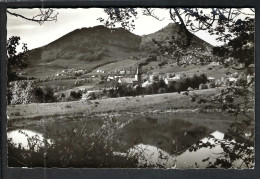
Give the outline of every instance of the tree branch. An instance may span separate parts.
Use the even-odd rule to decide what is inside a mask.
[[[29,21],[38,22],[36,23],[43,24],[44,22],[51,21],[57,21],[57,19],[58,13],[54,14],[54,10],[49,8],[45,11],[43,11],[42,9],[38,9],[40,10],[40,13],[37,15],[31,18],[27,17],[17,13],[11,12],[8,10],[7,9],[7,13],[16,17],[19,17]]]
[[[155,15],[153,11],[155,11],[153,9],[149,8],[145,8],[144,12],[143,10],[143,15],[150,16],[156,19],[157,20],[161,21],[165,19],[164,18],[160,19],[159,17]]]

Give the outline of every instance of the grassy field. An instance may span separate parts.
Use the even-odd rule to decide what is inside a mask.
[[[127,97],[113,98],[93,100],[52,103],[22,104],[24,105],[11,105],[7,106],[8,122],[8,127],[14,128],[21,127],[21,128],[31,126],[41,126],[47,123],[55,124],[58,123],[62,123],[66,121],[82,119],[83,121],[94,117],[99,119],[110,116],[120,117],[126,121],[133,118],[135,116],[143,116],[157,117],[158,119],[167,118],[167,119],[173,117],[177,119],[188,120],[195,120],[210,126],[211,121],[223,121],[218,123],[221,127],[222,123],[226,127],[223,122],[230,122],[235,120],[229,113],[218,112],[219,106],[207,103],[202,103],[192,102],[191,97],[183,94],[175,93],[163,93],[165,94],[148,95],[132,97]],[[198,90],[189,93],[194,93],[205,98],[209,98],[221,90],[216,88],[214,89]],[[243,120],[243,116],[236,119],[239,121]]]
[[[138,61],[136,60],[125,59],[127,60],[123,60],[108,64],[100,67],[96,69],[95,70],[95,71],[99,69],[100,70],[104,70],[114,72],[115,70],[119,70],[130,69],[128,68],[133,67],[137,65],[138,63]]]
[[[156,67],[156,66],[158,62],[152,62],[152,63],[148,65],[148,69],[151,67],[155,68],[150,72],[168,73],[172,73],[181,74],[183,73],[187,75],[187,76],[191,76],[195,74],[195,73],[199,74],[204,73],[209,77],[213,77],[217,79],[219,79],[223,76],[228,72],[235,72],[235,70],[233,69],[224,68],[224,67],[220,65],[221,66],[216,65],[216,66],[209,64],[201,66],[202,65],[196,65],[180,66],[176,64],[178,63],[173,63],[167,64],[159,68],[160,67]]]
[[[133,97],[110,98],[106,99],[86,101],[61,102],[59,103],[43,103],[33,104],[11,105],[7,106],[7,112],[11,121],[12,119],[31,118],[41,116],[69,115],[72,114],[83,114],[89,112],[91,109],[91,113],[126,112],[147,112],[151,111],[174,110],[180,110],[187,109],[189,110],[198,108],[202,108],[210,104],[199,104],[191,102],[190,97],[182,94],[176,93],[166,93],[164,94],[148,95]],[[203,95],[205,97],[210,96],[217,93],[220,89],[208,89],[194,92],[197,94]]]

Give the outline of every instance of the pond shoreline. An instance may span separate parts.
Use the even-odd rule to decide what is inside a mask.
[[[188,121],[191,120],[199,122],[199,123],[204,121],[208,122],[212,121],[213,122],[227,123],[231,123],[235,121],[234,117],[230,116],[230,114],[212,110],[211,112],[207,111],[202,111],[198,112],[198,110],[167,110],[167,111],[133,112],[112,113],[112,112],[108,113],[92,114],[91,115],[79,114],[47,116],[41,116],[29,118],[25,118],[19,119],[9,120],[7,124],[7,131],[11,131],[17,129],[23,129],[40,128],[46,125],[55,125],[72,121],[76,121],[83,120],[86,122],[93,120],[103,120],[107,118],[123,118],[127,121],[134,118],[153,117],[157,116],[159,118],[163,117],[177,119],[183,119]],[[239,117],[236,121],[238,122],[243,121]]]

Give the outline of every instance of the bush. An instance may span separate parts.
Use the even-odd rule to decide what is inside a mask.
[[[208,88],[215,88],[216,87],[214,82],[211,82],[207,84],[208,86]]]
[[[56,102],[56,97],[54,96],[54,92],[52,88],[48,87],[46,87],[45,90],[45,102],[49,102],[47,103],[52,102]]]
[[[82,92],[80,91],[75,92],[77,91],[71,91],[69,95],[71,97],[75,99],[80,99],[82,96]]]
[[[208,89],[208,86],[205,84],[200,84],[199,87],[200,91],[202,89]]]
[[[9,99],[8,98],[9,103],[13,105],[16,104],[25,104],[37,102],[37,99],[34,94],[35,88],[35,83],[37,83],[33,80],[21,80],[19,81],[15,81],[10,84],[9,85],[9,91],[8,95]]]
[[[66,167],[75,167],[80,168],[84,167],[91,168],[133,168],[140,167],[138,161],[137,155],[133,155],[126,153],[123,155],[114,155],[114,148],[122,145],[120,141],[116,139],[116,132],[120,130],[120,125],[118,121],[111,118],[107,118],[99,129],[93,132],[85,129],[85,126],[65,130],[58,132],[52,131],[47,128],[43,141],[39,140],[39,137],[35,136],[31,137],[27,136],[29,146],[29,150],[20,147],[13,143],[12,140],[8,140],[8,167],[59,167],[61,168]],[[51,142],[47,140],[49,133],[52,133],[52,140]]]
[[[34,96],[36,97],[37,101],[37,102],[42,103],[49,103],[56,102],[57,100],[55,96],[54,97],[54,92],[52,88],[51,87],[39,88],[40,87],[36,88],[34,92]]]
[[[20,104],[39,103],[52,102],[56,102],[56,98],[54,95],[53,89],[49,87],[42,88],[38,87],[36,87],[36,81],[34,80],[22,80],[18,81],[15,81],[10,84],[9,83],[8,95],[7,93],[8,100],[8,104],[12,104],[12,105],[16,104]]]

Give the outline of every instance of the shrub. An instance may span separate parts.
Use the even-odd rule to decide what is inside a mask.
[[[214,82],[211,82],[207,84],[208,86],[208,88],[215,88],[216,87]]]
[[[67,101],[78,100],[82,98],[82,91],[72,91],[68,94],[68,98]]]
[[[202,89],[208,89],[208,86],[205,84],[200,84],[199,87],[200,91]]]
[[[120,146],[121,142],[116,137],[116,132],[120,130],[120,125],[118,121],[111,118],[107,118],[99,129],[93,132],[85,129],[84,124],[82,127],[66,129],[61,132],[52,132],[52,142],[47,140],[50,136],[46,135],[42,141],[36,136],[31,137],[27,136],[29,146],[29,150],[17,146],[10,140],[8,140],[8,163],[9,167],[75,167],[82,168],[80,167],[95,168],[114,168],[118,167],[123,168],[132,168],[141,167],[138,163],[137,155],[131,155],[130,153],[126,153],[123,155],[116,155],[114,152],[114,148]],[[46,128],[47,134],[51,133],[50,129]]]
[[[52,88],[48,87],[46,87],[44,91],[45,93],[45,102],[56,102],[56,97],[54,96],[54,92]]]
[[[31,80],[22,80],[18,81],[15,81],[10,84],[9,91],[9,95],[8,93],[10,104],[14,105],[15,104],[26,104],[30,103],[37,102],[37,100],[33,94],[34,94],[35,88],[35,81]]]
[[[34,93],[35,98],[36,96],[37,102],[42,103],[49,103],[56,102],[57,100],[55,96],[54,97],[54,92],[52,88],[50,87],[41,88],[37,87],[39,88],[35,88]]]
[[[8,96],[8,103],[13,105],[16,104],[21,104],[36,103],[55,102],[56,102],[56,98],[54,95],[53,89],[49,87],[42,88],[38,87],[36,87],[36,81],[34,80],[21,80],[19,81],[15,81],[10,84],[9,83]]]

